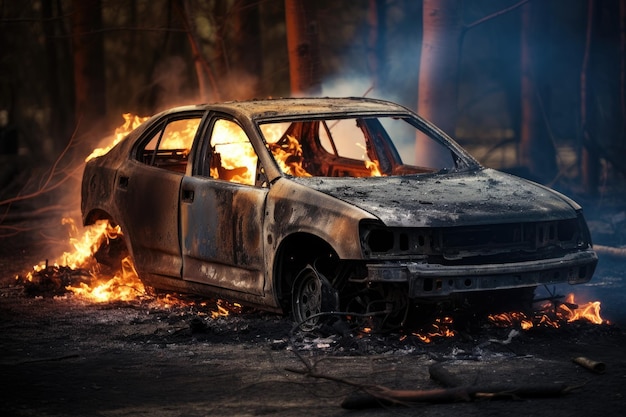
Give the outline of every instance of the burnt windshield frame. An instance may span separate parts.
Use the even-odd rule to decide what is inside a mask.
[[[321,122],[325,124],[337,120],[353,119],[358,120],[366,120],[377,119],[377,122],[385,132],[387,143],[386,148],[392,151],[390,155],[396,161],[403,161],[397,149],[397,144],[390,137],[380,122],[380,118],[389,118],[403,121],[450,150],[456,167],[452,169],[444,169],[440,172],[459,171],[481,168],[480,163],[463,148],[450,137],[434,125],[416,115],[404,113],[355,113],[347,112],[338,114],[330,113],[303,116],[300,115],[254,118],[253,122],[258,135],[270,155],[272,161],[282,176],[291,177],[291,175],[283,171],[271,152],[266,138],[260,126],[266,124],[289,124],[295,122]],[[389,176],[405,176],[414,174],[385,174]]]
[[[401,116],[388,116],[394,118],[401,119],[413,126],[417,129],[427,134],[431,138],[441,143],[442,145],[450,147],[453,151],[453,157],[457,166],[455,171],[461,171],[467,169],[471,169],[482,168],[481,164],[452,138],[436,126],[417,116],[409,115],[405,115]]]

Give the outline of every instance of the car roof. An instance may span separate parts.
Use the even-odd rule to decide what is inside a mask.
[[[407,114],[412,112],[408,109],[398,104],[383,100],[354,97],[305,97],[301,98],[274,98],[204,104],[195,106],[187,106],[171,109],[166,112],[188,109],[202,109],[234,113],[252,119],[291,117],[306,115],[324,115],[332,114],[343,115],[355,113],[362,114],[372,113],[393,114]]]

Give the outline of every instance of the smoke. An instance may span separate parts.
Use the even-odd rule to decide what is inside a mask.
[[[219,84],[222,101],[243,100],[258,98],[259,86],[260,81],[258,77],[244,71],[235,70],[231,70],[227,76],[220,79]]]
[[[154,90],[156,111],[164,110],[181,105],[195,104],[203,102],[217,102],[258,98],[260,80],[258,76],[253,75],[243,70],[231,70],[226,74],[214,75],[214,79],[210,76],[205,76],[204,82],[204,92],[189,79],[195,79],[197,75],[194,68],[180,56],[172,56],[161,61],[154,71],[152,79]]]
[[[372,94],[375,94],[375,87],[373,82],[366,77],[362,76],[355,76],[349,77],[337,76],[339,77],[329,79],[322,84],[322,95],[330,97],[372,97]]]
[[[371,77],[355,75],[349,75],[347,76],[339,76],[335,78],[329,78],[323,83],[322,90],[322,95],[328,97],[363,97],[386,100],[402,104],[402,97],[390,93],[390,91],[377,86]],[[415,144],[412,142],[398,143],[395,144],[402,158],[408,161],[412,161],[415,155],[414,148]]]
[[[188,76],[190,69],[185,60],[179,56],[170,56],[159,62],[154,70],[152,78],[152,82],[154,87],[154,100],[156,109],[161,110],[180,105],[188,104],[198,101],[197,94],[190,93],[190,89],[187,85]]]

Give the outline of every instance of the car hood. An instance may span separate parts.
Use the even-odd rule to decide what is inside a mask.
[[[374,215],[388,226],[405,227],[437,227],[552,220],[575,217],[579,206],[573,201],[557,192],[545,187],[517,177],[494,170],[485,168],[471,171],[396,177],[343,178],[292,178],[296,182],[360,208]]]

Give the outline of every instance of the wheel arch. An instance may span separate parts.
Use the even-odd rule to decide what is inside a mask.
[[[111,226],[120,226],[121,230],[121,237],[123,244],[125,248],[132,257],[133,252],[131,244],[126,230],[125,229],[124,225],[116,221],[115,217],[105,210],[98,208],[94,208],[86,213],[83,217],[83,226],[89,226],[93,225],[99,221],[104,220],[108,221]]]
[[[93,209],[86,213],[83,217],[83,225],[86,226],[92,225],[99,220],[108,220],[111,224],[116,225],[115,219],[107,212],[101,209]]]
[[[299,232],[291,235],[282,240],[276,252],[273,268],[273,283],[280,306],[286,312],[290,310],[292,285],[294,280],[300,271],[308,265],[318,267],[320,263],[331,262],[331,263],[339,260],[337,252],[327,241],[313,234],[303,232]]]

